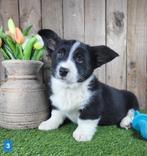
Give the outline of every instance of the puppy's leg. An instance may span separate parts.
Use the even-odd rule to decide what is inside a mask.
[[[53,109],[51,113],[51,116],[48,120],[41,123],[38,128],[40,129],[38,130],[51,130],[56,129],[62,124],[65,119],[65,117],[62,113],[61,111]]]
[[[92,120],[88,120],[78,119],[78,126],[74,132],[73,131],[73,136],[76,141],[90,141],[95,133],[96,132],[96,128],[98,124],[99,120],[99,119]]]
[[[134,118],[134,109],[130,109],[127,114],[121,121],[120,123],[120,127],[123,128],[127,129],[131,127],[131,124]]]

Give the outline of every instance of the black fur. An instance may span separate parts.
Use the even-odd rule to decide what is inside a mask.
[[[109,125],[116,124],[120,123],[121,119],[127,114],[128,110],[132,108],[136,110],[139,109],[138,103],[135,95],[132,93],[128,91],[123,90],[119,90],[104,84],[96,80],[98,79],[94,78],[91,82],[89,86],[89,88],[90,90],[95,92],[95,95],[90,99],[90,103],[82,110],[81,111],[80,118],[85,119],[99,119],[97,118],[101,117],[99,124],[100,125]]]
[[[80,118],[83,119],[96,119],[101,118],[99,124],[100,125],[107,125],[118,124],[121,120],[124,116],[125,117],[129,109],[139,109],[138,101],[137,101],[136,97],[133,93],[123,90],[119,90],[104,84],[100,82],[94,77],[92,81],[90,83],[88,87],[90,87],[88,89],[92,92],[94,92],[94,94],[89,101],[84,109],[80,110]],[[79,48],[74,53],[73,59],[75,63],[78,70],[80,76],[77,82],[80,83],[84,81],[89,77],[91,76],[95,68],[99,67],[104,64],[110,61],[119,55],[111,49],[105,46],[96,46],[92,47],[83,43],[81,43]],[[57,34],[50,30],[44,29],[38,32],[41,35],[50,54],[52,59],[52,75],[55,76],[55,71],[56,67],[59,62],[67,59],[69,54],[69,50],[75,41],[76,40],[64,40],[60,39]],[[53,109],[59,109],[57,108],[53,107],[55,108]]]

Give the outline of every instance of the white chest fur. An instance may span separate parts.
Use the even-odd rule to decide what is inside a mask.
[[[83,108],[88,102],[88,101],[92,95],[92,92],[88,90],[88,86],[90,81],[91,81],[92,77],[91,77],[85,81],[81,83],[71,84],[67,84],[58,79],[56,79],[52,77],[51,80],[51,86],[53,94],[52,95],[50,98],[52,102],[52,104],[60,110],[64,112],[70,119],[70,116],[73,120],[76,120],[72,118],[76,118],[75,116],[79,115],[77,114],[78,110]]]

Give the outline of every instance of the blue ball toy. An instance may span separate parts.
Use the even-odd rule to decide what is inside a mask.
[[[139,132],[144,139],[147,140],[147,114],[140,113],[139,111],[135,111],[135,115],[132,123],[132,127]]]

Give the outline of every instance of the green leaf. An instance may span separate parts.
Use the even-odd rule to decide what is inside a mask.
[[[1,26],[0,29],[0,39],[1,37],[4,41],[6,39],[7,35],[3,32],[3,28]]]
[[[11,49],[5,44],[3,48],[7,54],[11,59],[16,59]]]
[[[20,44],[16,44],[16,54],[17,54],[16,58],[19,59],[23,59],[23,57],[22,46]]]
[[[31,59],[32,60],[36,60],[37,55],[39,52],[38,48],[37,50],[36,48]]]
[[[31,59],[32,60],[38,60],[38,61],[42,59],[43,57],[43,56],[45,49],[43,48],[41,49],[36,49]]]
[[[31,56],[34,43],[37,41],[36,37],[33,37],[28,40],[30,41],[28,41],[26,46],[25,47],[24,51],[24,55],[23,59],[26,60],[30,60]]]
[[[5,60],[9,60],[10,58],[8,54],[7,54],[3,48],[0,48],[0,52],[1,51],[3,56]]]
[[[7,45],[12,49],[12,51],[16,52],[15,51],[16,49],[15,48],[15,44],[11,38],[9,37],[7,37],[6,40]]]
[[[7,37],[6,40],[6,44],[11,50],[14,56],[17,57],[15,44],[13,40],[9,37]]]
[[[30,32],[32,28],[32,25],[29,26],[23,30],[23,34],[24,36],[28,36],[28,35]]]

